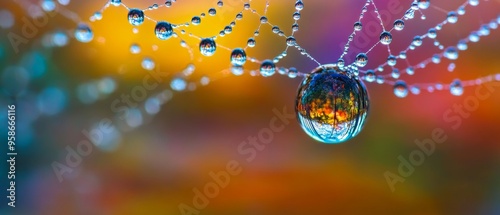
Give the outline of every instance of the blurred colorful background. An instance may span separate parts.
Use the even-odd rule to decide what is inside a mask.
[[[126,20],[126,8],[110,6],[102,15],[102,20],[91,22],[87,19],[105,4],[106,0],[54,2],[58,12],[43,12],[40,0],[9,0],[0,2],[0,65],[2,94],[0,98],[1,121],[6,122],[7,104],[17,104],[16,208],[7,207],[7,198],[0,206],[0,214],[40,215],[69,214],[95,215],[178,214],[260,214],[479,214],[489,215],[500,214],[500,88],[499,83],[467,88],[461,97],[452,96],[448,91],[425,92],[402,99],[396,98],[390,85],[367,84],[371,102],[371,110],[363,130],[356,138],[339,145],[320,144],[306,135],[294,118],[285,124],[282,131],[274,133],[269,143],[254,148],[248,143],[270,125],[279,112],[293,113],[297,87],[301,80],[277,75],[267,78],[245,74],[239,77],[228,74],[230,52],[220,47],[212,57],[202,57],[197,49],[197,38],[180,35],[193,49],[192,60],[188,50],[180,46],[179,37],[160,42],[153,34],[154,23],[147,20],[135,30]],[[297,42],[322,64],[336,62],[366,0],[338,1],[304,0],[305,8],[301,12],[300,29],[296,34]],[[402,77],[409,83],[450,83],[456,78],[470,80],[500,72],[498,57],[500,32],[492,30],[489,35],[470,45],[467,51],[461,52],[453,72],[447,70],[451,61],[443,59],[441,64],[431,64],[414,75]],[[177,23],[185,22],[212,7],[217,8],[217,16],[203,17],[201,26],[189,27],[187,31],[201,37],[217,35],[244,7],[241,1],[225,0],[222,8],[217,7],[217,1],[178,0],[170,7],[145,12],[151,18]],[[457,24],[446,25],[437,37],[445,47],[451,46],[500,15],[500,0],[489,0],[468,8]],[[397,53],[408,45],[416,34],[425,34],[429,28],[445,19],[448,11],[454,10],[466,0],[431,1],[431,7],[424,11],[425,21],[416,13],[415,19],[407,21],[403,32],[395,32],[391,48]],[[218,44],[231,48],[244,47],[259,24],[259,16],[245,10],[243,20],[237,22],[231,34],[217,40]],[[140,67],[145,56],[155,61],[156,72],[171,74],[129,108],[126,116],[120,115],[124,97],[137,92],[151,72]],[[261,60],[275,57],[287,47],[284,39],[273,34],[269,25],[260,30],[255,48],[248,49],[247,54]],[[295,1],[271,0],[267,17],[289,35]],[[212,77],[211,82],[192,91],[178,93],[171,90],[169,80],[192,63],[196,68],[190,79],[196,81],[205,76]],[[430,144],[436,148],[415,167],[401,166],[401,158],[410,161],[421,150],[416,143],[436,137],[435,130],[441,130],[446,137],[443,143]],[[378,0],[378,8],[389,21],[386,26],[402,16],[412,1]],[[277,66],[295,67],[304,72],[312,71],[317,65],[294,48]],[[415,64],[441,51],[429,40],[424,40],[424,46],[408,54],[410,62]],[[354,40],[351,51],[345,58],[349,64],[358,52],[368,50],[379,38],[366,33],[367,37]],[[81,20],[89,24],[95,36],[90,43],[81,43],[73,38],[73,31]],[[384,47],[376,47],[370,54],[369,69],[383,63],[388,55]],[[122,0],[130,8],[146,8],[154,3],[165,2]],[[0,165],[2,191],[6,195],[8,165]],[[371,11],[364,18],[364,31],[373,31],[368,23],[378,23]],[[227,186],[214,188],[214,173],[224,179],[229,174]],[[262,0],[253,0],[250,6],[262,14],[266,3]],[[86,132],[100,143],[91,145],[89,151],[81,145],[90,140]],[[26,28],[26,22],[32,22],[38,16],[34,32]],[[139,54],[129,53],[133,43],[142,47]],[[7,126],[0,126],[0,137],[7,138]],[[247,70],[257,69],[258,65],[247,62]],[[7,159],[5,142],[0,158]],[[13,44],[14,34],[24,38]],[[70,153],[88,151],[79,157]],[[465,107],[465,113],[456,112]],[[97,132],[105,127],[106,133]]]

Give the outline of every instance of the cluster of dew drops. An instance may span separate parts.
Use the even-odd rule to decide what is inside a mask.
[[[411,75],[415,74],[415,70],[422,69],[429,63],[440,63],[443,57],[452,60],[458,59],[459,51],[467,50],[469,42],[478,42],[480,37],[489,35],[491,29],[497,29],[500,22],[500,17],[488,23],[481,26],[479,30],[471,32],[469,36],[459,41],[456,46],[444,47],[437,38],[439,32],[445,25],[458,23],[459,16],[466,14],[466,6],[479,6],[479,0],[467,0],[456,10],[449,11],[445,19],[422,35],[416,35],[409,46],[398,54],[394,54],[390,48],[393,37],[393,31],[402,31],[405,27],[405,21],[413,19],[419,12],[422,19],[426,18],[422,11],[430,7],[430,0],[414,0],[402,18],[394,21],[391,29],[386,29],[381,19],[374,1],[367,0],[358,21],[355,22],[353,32],[349,37],[342,54],[336,63],[340,67],[345,67],[367,82],[373,82],[381,84],[391,84],[394,88],[394,94],[398,97],[406,97],[409,93],[420,94],[422,89],[432,92],[442,90],[448,90],[454,95],[458,96],[463,94],[463,87],[477,85],[490,81],[500,81],[500,75],[495,75],[468,81],[455,80],[450,84],[433,83],[408,86],[400,77],[404,74]],[[277,67],[276,64],[287,55],[287,51],[291,47],[297,48],[301,53],[321,66],[305,49],[300,46],[294,36],[299,29],[300,12],[305,8],[302,0],[295,1],[295,10],[292,15],[294,22],[291,27],[291,35],[287,35],[277,25],[272,25],[266,15],[269,2],[267,0],[264,15],[251,8],[250,2],[243,3],[243,8],[228,25],[213,37],[203,38],[186,32],[187,27],[200,25],[207,14],[203,13],[193,16],[189,22],[175,24],[165,21],[157,21],[145,15],[145,11],[158,9],[162,7],[172,7],[176,0],[168,0],[162,5],[154,4],[145,9],[129,8],[119,0],[110,0],[101,10],[96,12],[90,19],[91,21],[100,20],[105,9],[111,5],[125,7],[128,11],[128,22],[135,27],[142,25],[146,19],[157,23],[154,30],[156,37],[160,40],[167,40],[173,37],[180,38],[180,45],[189,50],[192,57],[191,47],[182,39],[183,35],[199,39],[199,52],[204,56],[209,57],[214,55],[218,48],[227,49],[230,53],[231,73],[237,76],[242,75],[245,71],[243,67],[247,61],[261,65],[258,71],[253,70],[249,71],[250,75],[268,77],[277,73],[293,78],[300,76],[305,76],[309,74],[300,72],[295,68]],[[357,54],[355,61],[347,65],[343,58],[349,51],[349,46],[357,32],[361,31],[363,27],[362,20],[370,6],[377,15],[383,30],[380,35],[380,40],[370,49],[366,52]],[[286,43],[286,49],[271,60],[260,60],[246,55],[246,49],[256,47],[260,29],[263,25],[270,25],[273,33],[283,38]],[[252,36],[247,41],[246,47],[231,49],[215,42],[218,37],[223,37],[231,33],[236,25],[237,21],[243,19],[245,10],[260,17],[260,24]],[[410,65],[407,53],[421,46],[427,38],[433,40],[434,45],[442,51],[415,65]],[[386,46],[389,54],[386,62],[373,69],[361,70],[368,64],[368,54],[375,46],[380,44]],[[195,69],[195,65],[191,64],[171,81],[171,88],[176,91],[196,88],[197,82],[188,83],[186,79]],[[93,37],[93,32],[87,24],[79,24],[75,32],[75,38],[82,42],[90,42]],[[147,70],[154,70],[155,62],[149,57],[144,57],[142,67]],[[131,53],[136,54],[140,53],[141,47],[135,43],[130,46]],[[408,66],[402,70],[396,68],[397,61],[404,61]],[[211,79],[207,76],[203,76],[198,84],[207,85]],[[208,16],[216,16],[218,10],[214,7],[207,10]],[[451,62],[447,69],[451,72],[455,69],[455,64]],[[217,0],[217,7],[223,7],[225,3],[221,0]],[[376,74],[383,71],[390,67],[390,74]],[[139,31],[134,27],[134,32]]]
[[[193,60],[193,50],[182,37],[186,35],[189,37],[196,38],[200,41],[198,45],[200,54],[206,57],[213,56],[218,49],[224,49],[230,51],[230,60],[231,66],[229,70],[234,76],[239,76],[245,73],[244,65],[249,61],[260,65],[258,71],[250,69],[249,74],[253,76],[257,76],[270,77],[277,73],[293,78],[306,75],[293,67],[288,68],[275,66],[279,61],[287,56],[287,52],[290,47],[297,48],[301,54],[306,56],[312,60],[316,61],[304,48],[300,47],[294,35],[299,29],[298,21],[301,17],[300,11],[304,9],[304,4],[302,0],[295,1],[295,10],[291,16],[294,21],[291,27],[291,35],[287,36],[283,30],[277,25],[272,25],[266,15],[269,2],[266,3],[265,11],[261,14],[251,7],[250,2],[243,3],[243,7],[241,11],[236,14],[233,20],[216,35],[212,37],[202,38],[186,31],[187,27],[201,25],[205,16],[217,16],[217,8],[209,8],[208,11],[192,17],[190,21],[183,23],[176,24],[165,21],[158,21],[146,15],[146,11],[158,9],[162,7],[172,7],[176,0],[168,0],[162,5],[154,4],[145,9],[133,8],[129,8],[120,0],[109,0],[102,9],[96,12],[90,17],[90,21],[97,21],[102,19],[104,10],[111,6],[124,6],[128,11],[128,22],[134,27],[133,32],[138,33],[137,28],[148,20],[152,21],[156,23],[154,31],[156,37],[160,40],[168,40],[172,38],[180,38],[180,45],[188,50],[191,55],[191,60]],[[259,60],[246,54],[246,49],[257,46],[257,38],[260,34],[260,28],[265,25],[270,25],[273,33],[283,38],[287,45],[285,50],[272,59]],[[237,22],[246,16],[245,12],[249,12],[249,14],[259,16],[260,24],[251,37],[247,39],[246,47],[236,48],[231,49],[215,42],[218,37],[223,37],[232,33]],[[194,72],[195,68],[194,64],[190,64],[171,81],[171,88],[176,91],[194,90],[198,84],[205,85],[211,82],[209,76],[204,76],[200,79],[199,83],[195,82],[188,83],[187,78]],[[79,42],[87,43],[93,40],[94,35],[89,25],[84,23],[80,23],[75,31],[75,37]],[[141,64],[144,69],[149,70],[155,69],[155,63],[153,59],[149,57],[144,57]],[[136,43],[130,44],[130,52],[133,54],[139,54],[142,48]],[[224,7],[224,1],[218,0],[216,4],[219,7]]]
[[[434,27],[430,28],[424,35],[416,35],[408,47],[397,54],[393,54],[389,46],[393,38],[392,31],[401,31],[405,29],[405,20],[410,20],[415,18],[415,13],[420,12],[422,20],[426,19],[425,14],[421,11],[429,8],[431,4],[429,0],[418,0],[414,1],[401,19],[397,19],[393,23],[392,29],[385,29],[377,9],[373,1],[368,0],[362,10],[360,21],[354,22],[354,30],[349,38],[342,55],[336,64],[341,65],[345,64],[342,58],[349,51],[349,42],[351,42],[356,32],[361,31],[363,26],[361,20],[369,5],[373,5],[377,14],[383,29],[380,35],[380,40],[367,52],[370,52],[376,45],[381,44],[387,47],[389,55],[386,62],[373,69],[357,71],[358,68],[366,67],[368,61],[368,57],[367,53],[358,53],[355,59],[354,65],[349,65],[349,67],[355,66],[354,70],[360,73],[364,80],[368,82],[375,82],[381,84],[390,84],[394,86],[394,93],[397,97],[404,98],[410,93],[417,95],[421,93],[422,87],[429,92],[444,90],[449,90],[452,95],[459,96],[464,93],[464,87],[478,85],[493,81],[500,81],[500,75],[497,74],[464,82],[458,79],[454,80],[451,84],[431,83],[408,86],[405,81],[399,79],[402,74],[414,75],[416,69],[423,69],[430,63],[440,64],[443,57],[452,61],[457,60],[459,56],[459,51],[464,51],[468,49],[468,43],[473,42],[478,42],[482,36],[488,36],[491,30],[497,29],[500,22],[500,17],[480,26],[479,30],[471,32],[468,37],[459,40],[456,46],[444,47],[437,38],[439,32],[446,24],[457,24],[460,16],[466,14],[466,6],[472,6],[474,7],[479,5],[479,0],[467,0],[456,10],[449,11],[445,19]],[[411,65],[408,60],[408,52],[416,49],[421,46],[426,38],[433,40],[433,44],[442,51],[433,55],[429,58],[415,65]],[[405,61],[407,67],[402,72],[395,67],[399,60]],[[390,68],[390,74],[382,75],[377,75],[377,72],[383,72],[386,66]],[[451,62],[448,67],[448,71],[452,73],[455,68],[455,63]],[[392,77],[395,81],[387,80]]]
[[[419,15],[421,19],[426,19],[424,11],[432,6],[430,0],[414,0],[402,17],[393,21],[390,29],[386,29],[374,0],[366,0],[363,6],[358,20],[354,22],[352,33],[348,38],[341,55],[337,60],[333,60],[335,67],[350,74],[350,77],[372,83],[392,85],[395,97],[403,98],[411,94],[418,95],[424,90],[431,93],[437,91],[448,90],[452,95],[459,96],[464,93],[464,88],[479,85],[493,81],[500,81],[500,74],[495,74],[472,80],[464,81],[457,79],[448,84],[432,83],[408,85],[401,77],[405,75],[414,75],[417,70],[425,69],[427,65],[432,63],[437,64],[441,63],[443,58],[453,62],[448,65],[448,69],[451,73],[455,68],[453,61],[459,59],[459,52],[467,50],[469,43],[479,42],[482,37],[490,35],[490,31],[498,28],[500,21],[500,16],[480,26],[478,30],[474,30],[466,37],[460,40],[453,46],[445,47],[438,39],[439,32],[447,25],[459,23],[460,16],[465,15],[468,7],[475,7],[480,4],[480,0],[466,0],[455,10],[448,11],[446,17],[441,21],[421,35],[416,35],[405,49],[395,53],[391,48],[394,32],[403,31],[410,21]],[[267,12],[270,5],[268,0],[263,11],[257,11],[251,7],[252,1],[242,2],[242,9],[236,13],[233,20],[215,35],[211,37],[201,37],[188,32],[191,28],[204,24],[206,16],[217,16],[217,9],[224,6],[224,0],[216,0],[215,6],[183,23],[173,23],[163,20],[156,20],[148,16],[145,12],[165,7],[172,7],[177,0],[168,0],[163,4],[153,4],[144,9],[130,8],[120,0],[109,0],[102,8],[90,17],[91,22],[102,20],[104,11],[110,6],[123,7],[128,11],[127,16],[128,21],[133,27],[133,33],[139,33],[138,28],[146,21],[155,22],[154,33],[157,39],[161,41],[177,39],[182,47],[188,51],[193,62],[193,46],[189,45],[184,38],[188,37],[197,39],[199,43],[195,45],[202,56],[211,57],[220,49],[227,50],[231,66],[223,72],[239,76],[247,72],[252,76],[270,77],[277,74],[286,76],[290,78],[303,77],[308,78],[313,77],[315,73],[299,72],[295,67],[277,67],[278,63],[287,56],[290,48],[296,49],[304,56],[316,63],[319,67],[313,70],[318,72],[318,68],[328,69],[331,64],[321,64],[299,44],[294,35],[299,31],[299,23],[304,5],[303,0],[294,1],[295,9],[291,15],[293,22],[290,29],[284,31],[267,17]],[[353,62],[346,63],[343,57],[349,53],[351,43],[359,32],[363,30],[363,21],[365,14],[370,10],[374,11],[382,29],[379,40],[367,51],[357,54]],[[259,38],[260,32],[262,26],[268,26],[276,36],[281,37],[286,45],[284,50],[272,59],[260,60],[251,56],[247,56],[247,49],[255,47]],[[247,16],[257,16],[260,23],[251,36],[247,39],[245,47],[229,48],[217,42],[218,38],[230,35],[237,26],[238,21]],[[204,86],[216,79],[205,75],[195,82],[188,81],[195,70],[195,65],[190,62],[186,68],[174,76],[170,83],[170,88],[175,91],[195,90],[199,85]],[[410,53],[430,41],[440,50],[428,58],[416,64],[410,64]],[[368,64],[370,52],[378,45],[386,47],[388,55],[386,62],[371,69],[364,69]],[[85,43],[92,42],[94,34],[89,24],[79,21],[74,33],[75,40]],[[155,62],[152,57],[145,56],[140,64],[143,68],[150,71],[156,68]],[[44,0],[41,7],[48,11],[54,10],[55,6],[54,0]],[[138,43],[134,43],[129,46],[131,54],[141,54],[141,47]],[[258,70],[244,70],[247,60],[258,65]],[[404,69],[397,69],[402,64],[406,64]],[[360,123],[358,132],[363,125]],[[292,33],[286,34],[288,30]]]

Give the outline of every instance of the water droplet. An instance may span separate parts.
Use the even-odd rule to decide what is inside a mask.
[[[214,16],[215,16],[217,12],[215,8],[210,8],[208,12],[209,15]]]
[[[262,16],[260,19],[260,22],[264,24],[268,22],[268,18],[266,16]]]
[[[273,26],[272,28],[272,32],[276,34],[278,34],[280,30],[281,29],[277,26]]]
[[[413,45],[417,47],[422,45],[423,41],[421,37],[422,36],[415,36],[412,42],[412,46]]]
[[[381,84],[385,83],[385,79],[384,76],[379,75],[379,76],[376,77],[376,83]]]
[[[138,9],[131,9],[128,14],[128,19],[129,23],[135,26],[139,26],[140,25],[144,22],[144,12],[142,10]]]
[[[393,69],[392,74],[391,72],[391,76],[395,79],[399,79],[400,75],[401,75],[399,70],[397,69]]]
[[[414,75],[415,71],[416,70],[412,67],[408,67],[406,70],[406,73],[409,75]]]
[[[294,46],[296,45],[296,41],[295,37],[291,36],[289,36],[286,40],[287,45],[290,46]]]
[[[355,64],[359,67],[363,67],[367,65],[368,61],[368,56],[364,53],[359,53],[356,57]]]
[[[410,89],[411,93],[415,95],[419,95],[421,92],[420,88],[417,86],[412,86]]]
[[[497,29],[498,28],[498,24],[496,22],[492,21],[489,23],[489,28],[492,29]]]
[[[414,17],[414,10],[410,9],[406,11],[404,16],[406,20],[407,19],[413,19]]]
[[[121,2],[121,0],[110,0],[110,3],[115,6],[120,6]]]
[[[266,60],[264,61],[263,61],[260,67],[260,73],[263,77],[267,77],[271,76],[275,74],[276,68],[275,64],[270,60]]]
[[[441,56],[438,54],[434,54],[436,55],[433,55],[432,59],[431,59],[433,63],[437,64],[441,62]]]
[[[242,13],[238,13],[236,16],[237,21],[238,20],[241,20],[243,18],[243,14]]]
[[[355,22],[354,25],[354,30],[357,31],[361,31],[362,29],[362,23],[358,21],[359,22]]]
[[[142,61],[141,66],[146,70],[153,70],[155,67],[155,63],[151,58],[147,57],[145,57]]]
[[[161,40],[166,40],[172,37],[173,33],[173,28],[171,24],[167,22],[161,21],[157,23],[155,27],[155,31],[156,37],[160,39]]]
[[[289,67],[288,73],[288,77],[291,78],[296,78],[298,75],[298,71],[295,67],[291,67],[290,69]]]
[[[224,28],[224,32],[227,34],[233,33],[232,32],[232,27],[231,26],[227,26]]]
[[[488,26],[489,25],[483,25],[479,28],[481,29],[477,32],[482,36],[488,36],[490,34],[490,30]]]
[[[392,41],[392,34],[386,31],[384,32],[380,35],[380,42],[385,45],[389,45]]]
[[[469,40],[472,42],[478,42],[480,39],[480,37],[478,33],[476,32],[472,32],[469,36]]]
[[[401,59],[407,59],[407,53],[405,51],[401,51],[403,52],[400,52],[399,57]]]
[[[295,4],[295,8],[298,12],[299,11],[303,10],[304,6],[304,4],[302,0],[298,0]]]
[[[445,50],[444,54],[444,58],[445,57],[451,60],[455,60],[458,59],[458,52],[456,48],[454,47],[449,47]]]
[[[375,71],[373,70],[368,70],[365,75],[365,80],[368,82],[374,82],[376,79]]]
[[[56,31],[52,36],[51,40],[54,46],[58,47],[62,47],[68,44],[68,37],[65,32],[61,31]]]
[[[457,12],[459,15],[463,15],[467,12],[466,11],[464,6],[460,6],[457,11]]]
[[[170,84],[171,89],[177,91],[184,91],[187,87],[187,83],[185,79],[180,77],[179,77],[172,79],[172,80]]]
[[[131,45],[130,48],[130,52],[133,54],[139,54],[141,50],[140,46],[137,44],[135,43]]]
[[[195,25],[199,25],[201,22],[201,18],[198,16],[194,16],[191,20],[192,24]]]
[[[323,143],[336,144],[349,140],[356,136],[363,128],[369,109],[369,98],[364,84],[358,79],[350,75],[352,72],[338,68],[334,65],[323,65],[314,70],[301,84],[299,87],[295,108],[298,119],[304,131],[312,138]]]
[[[450,11],[447,16],[447,21],[450,23],[456,23],[458,20],[458,16],[456,12],[452,11]]]
[[[468,3],[472,6],[477,6],[479,4],[479,0],[469,0]]]
[[[390,66],[395,66],[397,62],[397,58],[395,56],[391,55],[390,55],[387,60],[387,64]]]
[[[437,32],[435,28],[431,28],[429,29],[427,34],[429,38],[434,39],[437,37]]]
[[[247,45],[249,47],[255,47],[256,43],[255,39],[254,38],[250,38],[249,40],[248,38]]]
[[[98,11],[93,14],[93,18],[96,20],[101,20],[103,17],[102,13]]]
[[[428,9],[430,5],[430,0],[419,0],[417,1],[418,3],[418,7],[421,9]]]
[[[219,0],[217,3],[218,7],[223,7],[224,4],[222,0]]]
[[[447,68],[449,72],[453,72],[454,71],[456,67],[455,63],[451,63],[447,66],[449,67]]]
[[[94,36],[92,31],[88,25],[86,24],[80,23],[75,30],[74,35],[77,40],[84,43],[88,43],[88,42],[92,41],[92,40]]]
[[[246,62],[247,59],[246,54],[244,50],[240,48],[237,48],[232,51],[230,59],[232,65],[235,66],[243,66]]]
[[[459,96],[463,95],[464,91],[464,88],[461,81],[457,79],[452,82],[450,86],[450,90],[451,94],[455,96]]]
[[[206,38],[201,40],[199,47],[201,54],[205,56],[210,56],[214,55],[214,54],[216,50],[216,44],[214,40],[210,38]]]
[[[343,60],[345,59],[339,58],[337,62],[337,66],[340,67],[344,67],[345,65],[345,61]]]
[[[400,81],[396,81],[396,83],[394,85],[394,93],[397,97],[402,98],[406,97],[408,94],[408,88],[407,84],[403,81],[399,80]]]
[[[395,30],[400,31],[404,29],[405,24],[403,20],[399,19],[395,21],[393,26]]]
[[[210,82],[210,78],[207,76],[203,76],[200,80],[200,84],[204,86],[208,85]]]
[[[297,21],[301,18],[301,14],[298,12],[294,12],[293,17],[294,20]]]
[[[56,8],[56,4],[54,0],[44,0],[41,2],[41,6],[43,10],[47,12],[51,12],[55,10]]]
[[[410,7],[411,9],[417,11],[415,10],[419,10],[419,8],[418,3],[414,2],[413,2]]]

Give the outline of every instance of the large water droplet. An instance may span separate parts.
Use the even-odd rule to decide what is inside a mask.
[[[311,137],[316,140],[324,143],[333,144],[344,142],[356,136],[362,129],[369,110],[369,98],[364,84],[349,71],[341,69],[335,65],[323,65],[314,70],[299,86],[298,94],[295,107],[297,117],[304,131]]]

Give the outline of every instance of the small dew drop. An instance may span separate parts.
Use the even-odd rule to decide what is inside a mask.
[[[399,80],[400,81],[396,81],[396,83],[394,85],[394,94],[399,98],[403,98],[407,97],[408,93],[409,93],[407,84],[403,81]]]
[[[212,56],[215,54],[216,48],[216,44],[214,40],[210,38],[204,38],[206,39],[202,39],[199,46],[199,49],[202,55],[207,56]]]
[[[275,74],[276,70],[276,67],[272,60],[266,60],[264,61],[263,61],[260,67],[260,74],[264,77],[269,77]]]

